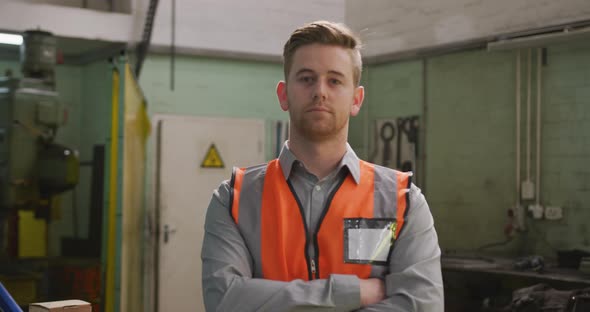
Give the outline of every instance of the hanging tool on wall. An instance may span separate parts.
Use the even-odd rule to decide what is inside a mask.
[[[408,142],[407,148],[411,149],[410,153],[413,160],[417,159],[418,155],[417,146],[418,148],[418,130],[419,124],[417,115],[412,117],[404,118],[398,118],[397,123],[398,127],[397,148],[397,168],[405,172],[414,171],[414,166],[412,160],[406,160],[402,162],[402,133],[404,134]]]
[[[396,132],[395,127],[392,123],[388,121],[383,124],[380,129],[380,138],[383,142],[383,152],[382,165],[388,167],[389,167],[391,160],[391,142],[395,137]],[[398,157],[399,160],[399,154]],[[399,147],[398,150],[399,152]]]

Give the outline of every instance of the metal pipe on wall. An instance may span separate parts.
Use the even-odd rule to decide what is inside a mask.
[[[376,147],[371,146],[371,120],[369,115],[370,105],[371,104],[366,96],[367,89],[370,87],[368,78],[367,80],[367,84],[365,87],[365,95],[363,107],[364,111],[364,116],[363,121],[364,125],[363,129],[364,133],[365,149],[366,156],[369,161],[373,161],[374,159],[372,148],[374,149]],[[363,73],[364,77],[369,77],[369,67],[367,66],[363,68]],[[372,136],[374,137],[377,135],[375,134]]]
[[[524,222],[523,218],[524,214],[520,202],[521,195],[520,192],[521,182],[520,184],[521,175],[520,177],[521,169],[521,153],[520,155],[521,147],[521,51],[518,49],[516,57],[516,97],[515,101],[516,117],[516,144],[515,149],[516,159],[515,186],[516,190],[515,195],[515,213],[517,217],[517,224],[520,229],[524,229]]]
[[[174,92],[175,84],[175,68],[176,46],[176,34],[175,36],[176,30],[176,0],[172,0],[171,5],[171,43],[170,50],[171,48],[170,55],[171,55],[170,62],[170,90]]]
[[[527,51],[528,58],[527,59],[527,106],[526,137],[527,135],[526,142],[526,158],[527,182],[531,181],[531,79],[531,74],[532,68],[531,70],[532,63],[531,59],[532,55],[530,47]]]
[[[536,120],[536,190],[535,195],[537,208],[540,204],[540,198],[541,166],[541,91],[542,69],[542,48],[537,48],[537,95]]]
[[[420,160],[421,171],[419,177],[422,190],[425,195],[427,189],[426,180],[426,164],[427,160],[426,139],[426,135],[428,115],[428,59],[423,57],[422,66],[422,94],[423,98],[422,105],[422,112],[421,121],[419,127],[420,139],[418,147],[420,152],[419,158]]]

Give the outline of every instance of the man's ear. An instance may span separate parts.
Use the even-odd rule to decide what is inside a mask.
[[[354,93],[353,104],[351,110],[350,115],[354,117],[354,116],[358,115],[358,114],[363,103],[364,97],[364,86],[360,86],[355,89]]]
[[[281,81],[277,84],[276,91],[277,95],[281,108],[284,111],[288,111],[289,106],[288,108],[287,90],[287,86],[285,81]]]

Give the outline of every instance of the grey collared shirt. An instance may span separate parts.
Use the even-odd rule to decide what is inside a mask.
[[[283,282],[252,278],[253,264],[247,247],[229,212],[230,185],[225,180],[215,192],[208,208],[205,224],[205,234],[201,256],[203,263],[203,295],[207,311],[351,311],[360,309],[360,289],[358,276],[334,274],[323,280]],[[440,251],[432,217],[423,195],[417,187],[413,185],[410,191],[410,205],[403,235],[398,238],[385,281],[387,299],[377,304],[364,308],[358,311],[444,311],[440,259]],[[359,160],[348,144],[346,153],[335,170],[321,180],[306,170],[304,164],[293,155],[285,144],[278,159],[284,174],[292,186],[302,206],[309,235],[314,232],[329,195],[349,173],[358,184],[360,174]],[[307,248],[313,254],[313,248]]]

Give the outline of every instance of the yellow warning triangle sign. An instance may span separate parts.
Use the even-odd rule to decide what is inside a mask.
[[[204,159],[201,164],[202,169],[203,168],[223,168],[225,167],[220,155],[215,145],[215,144],[212,143],[208,150],[206,155]]]

